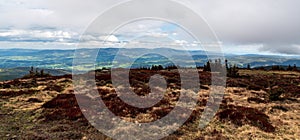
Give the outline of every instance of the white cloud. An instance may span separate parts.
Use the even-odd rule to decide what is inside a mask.
[[[55,31],[49,30],[7,30],[5,31],[0,31],[0,39],[6,41],[12,41],[12,42],[16,41],[20,42],[25,41],[31,42],[29,41],[40,42],[56,42],[54,41],[65,42],[74,41],[77,37],[78,39],[78,33],[74,32],[69,32],[58,30],[53,30]]]
[[[174,43],[177,44],[181,44],[179,45],[183,44],[187,44],[188,42],[184,40],[175,40]]]
[[[225,46],[236,46],[231,48],[239,51],[260,53],[261,52],[288,53],[297,53],[299,48],[296,44],[300,44],[299,35],[300,37],[300,16],[298,15],[300,12],[300,1],[296,0],[243,0],[180,0],[184,3],[190,4],[189,6],[201,14],[216,33]],[[25,43],[18,46],[23,46],[29,45],[25,41],[43,40],[44,41],[54,41],[71,44],[78,40],[80,35],[89,24],[106,9],[124,0],[90,0],[86,1],[76,0],[16,0],[2,0],[0,3],[0,41],[17,41]],[[194,41],[189,36],[183,36],[179,30],[165,32],[161,27],[165,26],[165,23],[142,21],[135,24],[131,24],[121,30],[113,37],[109,37],[109,41],[115,42],[128,40],[145,35],[160,38],[170,37],[174,40],[178,40],[176,44],[181,44]],[[86,35],[82,40],[98,42],[108,35]],[[189,45],[196,47],[198,43],[194,43]],[[254,44],[264,44],[262,45],[252,45]],[[231,51],[229,49],[224,50]]]
[[[119,40],[115,35],[111,35],[109,36],[101,36],[100,35],[99,40],[101,40],[109,42],[119,42]]]

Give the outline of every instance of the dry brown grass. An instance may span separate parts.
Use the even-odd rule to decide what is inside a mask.
[[[0,137],[5,139],[14,138],[32,139],[36,138],[45,139],[109,139],[90,125],[84,118],[77,105],[75,97],[73,94],[73,87],[69,77],[52,77],[36,79],[37,86],[29,86],[33,83],[31,79],[22,79],[15,81],[1,82],[0,85],[10,84],[10,88],[4,88],[0,89],[0,118]],[[199,129],[198,126],[199,117],[204,109],[208,99],[210,86],[206,84],[202,84],[199,93],[197,106],[188,121],[174,133],[165,139],[196,139],[200,140],[205,139],[300,139],[300,97],[290,94],[282,94],[282,100],[274,101],[269,101],[269,92],[270,88],[260,85],[251,91],[246,83],[246,87],[227,87],[221,107],[218,113],[204,129]],[[179,85],[175,83],[170,83],[165,94],[165,99],[154,107],[142,110],[131,107],[123,103],[113,93],[116,91],[110,83],[104,84],[102,83],[96,88],[108,107],[123,119],[130,122],[138,122],[143,123],[155,121],[169,113],[176,104],[178,95],[180,91]],[[239,74],[254,76],[258,79],[264,77],[272,76],[270,81],[277,80],[277,76],[283,79],[284,84],[289,84],[285,81],[292,80],[294,85],[299,86],[300,74],[296,72],[258,71],[241,70]],[[104,77],[103,81],[109,81],[107,74],[98,74],[98,78]],[[233,84],[241,85],[237,79],[229,79]],[[208,73],[202,72],[201,78],[209,77]],[[146,94],[147,90],[135,90],[142,94]],[[142,83],[135,81],[134,85],[141,87]],[[249,79],[242,78],[241,81],[247,83]],[[296,91],[298,90],[286,88],[285,91]],[[96,99],[98,97],[91,96],[86,97]],[[207,79],[202,83],[210,83]],[[176,82],[176,79],[170,79],[170,81]],[[179,118],[182,114],[178,113]],[[183,103],[179,105],[185,106]],[[169,73],[165,72],[166,76]]]

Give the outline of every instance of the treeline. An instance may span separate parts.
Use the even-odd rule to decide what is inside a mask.
[[[32,78],[39,77],[43,77],[52,76],[48,73],[46,73],[45,74],[44,69],[39,70],[38,68],[34,68],[33,65],[30,69],[28,74],[23,77],[24,78]]]
[[[286,71],[298,71],[296,64],[294,64],[293,68],[290,64],[289,66],[285,68],[282,66],[276,65],[272,66],[271,70],[275,70]]]
[[[229,77],[237,77],[239,76],[238,69],[239,69],[237,65],[232,65],[228,64],[228,60],[226,58],[225,63],[226,64],[222,64],[222,63],[221,59],[217,59],[213,62],[212,60],[207,61],[207,62],[203,67],[203,71],[218,72],[224,72],[222,71],[226,70],[226,75]],[[250,68],[250,65],[247,66]]]
[[[203,71],[207,71],[212,72],[210,71],[217,72],[222,72],[226,73],[227,71],[227,76],[232,77],[237,77],[239,76],[238,71],[238,67],[235,65],[229,65],[227,60],[225,60],[225,65],[224,62],[223,64],[221,59],[217,59],[213,62],[214,61],[210,60],[202,67],[201,66],[197,66],[197,69],[203,69]],[[148,67],[146,66],[142,66],[135,69],[144,70],[153,70],[157,71],[162,70],[171,70],[180,68],[179,66],[173,65],[169,65],[164,67],[163,65],[153,65]]]
[[[163,65],[154,65],[147,67],[148,66],[143,66],[139,68],[136,69],[147,70],[158,70],[156,71],[161,70],[167,70],[178,69],[179,67],[180,66],[173,65],[169,65],[164,67]]]
[[[251,70],[267,70],[266,67],[251,68],[251,65],[249,64],[248,63],[246,67],[238,67],[237,65],[233,64],[229,64],[227,58],[223,63],[221,59],[215,59],[214,61],[210,60],[206,62],[203,67],[199,66],[196,67],[199,69],[203,69],[203,71],[214,72],[224,72],[225,69],[226,71],[226,75],[229,77],[239,77],[239,75],[238,71],[242,69]],[[141,67],[137,69],[148,70],[170,70],[179,68],[179,66],[171,65],[165,67],[161,65],[153,65],[149,67]],[[290,66],[285,67],[277,65],[272,66],[269,70],[273,70],[290,71],[298,71],[296,64],[293,65],[295,66],[288,65]]]
[[[253,70],[272,70],[289,71],[299,71],[299,70],[295,63],[292,67],[291,65],[285,66],[278,65],[268,66],[263,66],[255,68],[251,68],[250,64],[247,64],[247,67],[238,67],[238,66],[234,64],[235,65],[228,64],[228,60],[225,60],[225,64],[226,70],[242,69]],[[200,67],[198,68],[203,68],[204,71],[211,71],[211,69],[218,71],[218,69],[223,68],[222,66],[223,66],[220,59],[216,59],[214,62],[211,60],[208,61],[204,66],[205,67]]]

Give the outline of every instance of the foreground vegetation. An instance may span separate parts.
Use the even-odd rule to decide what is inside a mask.
[[[210,72],[199,70],[199,76],[201,85],[201,89],[198,93],[198,102],[191,116],[183,126],[171,135],[164,139],[276,139],[300,139],[300,117],[299,113],[300,109],[300,72],[249,70],[244,69],[237,72],[239,76],[227,78],[227,89],[218,112],[208,126],[201,130],[198,127],[198,120],[208,101],[210,86]],[[27,77],[10,81],[0,82],[0,137],[6,139],[111,139],[99,132],[85,119],[78,106],[73,91],[71,75],[57,76],[48,76],[39,77]],[[167,88],[164,98],[157,104],[153,107],[145,109],[134,108],[126,104],[119,99],[115,92],[115,88],[112,84],[109,71],[100,70],[86,74],[88,76],[96,76],[97,89],[101,98],[112,112],[119,116],[126,121],[143,123],[154,121],[163,117],[171,111],[175,106],[181,91],[180,82],[180,75],[176,69],[164,70],[153,70],[149,69],[139,70],[134,69],[130,71],[130,83],[133,88],[135,93],[142,96],[149,93],[150,89],[147,83],[152,75],[157,74],[163,75],[167,82]],[[134,131],[132,128],[127,131]]]

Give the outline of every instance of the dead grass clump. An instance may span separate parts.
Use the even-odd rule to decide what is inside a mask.
[[[54,91],[61,92],[65,89],[63,87],[55,84],[48,84],[46,88],[45,87],[44,91]]]
[[[0,97],[4,97],[8,98],[15,97],[23,95],[31,95],[37,92],[36,90],[30,90],[24,89],[26,90],[12,91],[13,90],[5,91],[1,91],[0,96]]]
[[[71,79],[65,78],[59,81],[61,83],[71,83],[73,81]]]
[[[61,120],[63,119],[76,120],[80,118],[83,118],[84,117],[80,109],[81,108],[75,107],[74,108],[64,109],[52,109],[44,110],[44,115],[45,121]]]
[[[39,103],[44,102],[39,99],[35,98],[30,98],[26,101],[29,102],[35,103]]]
[[[264,87],[256,84],[249,83],[249,86],[248,84],[247,89],[252,90],[259,91],[263,89],[264,89]]]
[[[209,72],[199,71],[199,75],[200,83],[203,85],[211,85],[211,73]]]
[[[201,106],[206,106],[207,102],[207,99],[203,98],[201,99],[199,99],[198,103],[197,101],[197,105],[203,107]]]
[[[272,88],[270,92],[269,98],[271,101],[275,101],[282,100],[282,98],[280,97],[284,92],[285,94],[285,90],[282,88],[278,87],[276,88]]]
[[[106,85],[106,81],[105,80],[101,80],[95,84],[98,86],[105,86]]]
[[[177,136],[171,135],[169,136],[168,136],[164,138],[160,139],[163,140],[178,140],[179,138]]]
[[[200,89],[205,90],[209,90],[210,88],[208,86],[200,85]]]
[[[96,73],[95,79],[107,81],[111,80],[111,74],[109,73]]]
[[[286,112],[289,110],[287,108],[282,106],[276,105],[277,106],[273,106],[271,110],[272,113],[274,110],[280,110]]]
[[[43,108],[45,108],[44,112],[44,116],[46,119],[47,120],[51,120],[68,119],[75,120],[81,118],[83,118],[83,115],[77,103],[77,101],[74,94],[58,94],[55,98],[49,101],[42,105]],[[90,101],[89,97],[85,96],[81,95],[83,96],[80,96],[80,99],[83,103],[84,101],[88,102]]]
[[[9,86],[5,86],[8,88],[14,88],[12,87],[17,88],[28,88],[37,87],[38,85],[36,79],[30,79],[22,80],[22,81],[18,79],[14,79],[16,80],[9,81],[8,83],[5,83],[11,85]]]
[[[143,109],[137,108],[127,104],[115,95],[113,96],[111,95],[103,99],[103,101],[109,110],[115,114],[115,115],[124,117],[130,115],[131,117],[135,117],[140,113],[146,113],[147,109]]]
[[[219,131],[215,129],[213,131],[208,134],[207,135],[198,137],[193,140],[228,140],[228,138],[223,135],[222,132]]]
[[[272,125],[268,116],[262,112],[256,109],[246,107],[229,105],[227,108],[217,114],[218,118],[222,121],[229,121],[238,126],[246,125],[247,124],[257,127],[262,130],[266,132],[273,132],[275,131],[275,127],[273,126]]]
[[[162,107],[154,108],[152,112],[151,113],[156,116],[159,118],[157,119],[159,119],[169,114],[173,109],[173,108],[169,106],[167,107]]]
[[[262,103],[267,103],[267,101],[263,99],[255,97],[248,97],[247,100],[249,102]]]
[[[74,94],[58,94],[56,97],[51,100],[47,102],[42,105],[43,108],[70,108],[76,106],[78,106],[76,99]]]
[[[224,97],[224,99],[222,101],[223,105],[224,104],[232,103],[233,101],[233,99],[229,97]]]
[[[0,87],[4,89],[8,89],[12,87],[11,86],[10,84],[1,84]]]
[[[200,116],[201,116],[201,113],[205,110],[201,108],[197,108],[199,109],[193,110],[191,114],[187,120],[184,124],[193,123],[197,123],[194,121],[198,121]]]
[[[235,79],[232,78],[228,79],[226,85],[227,83],[227,87],[240,87],[244,88],[248,87],[249,84],[248,84],[247,80],[238,78],[239,79]]]

